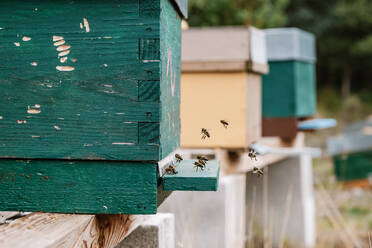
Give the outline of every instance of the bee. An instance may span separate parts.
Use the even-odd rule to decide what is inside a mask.
[[[167,174],[172,175],[174,175],[178,173],[173,165],[169,165],[165,170]]]
[[[204,166],[205,168],[206,166],[206,161],[202,160],[197,161]]]
[[[204,165],[198,161],[194,162],[194,164],[195,166],[193,167],[197,169],[195,170],[198,171],[199,167],[203,172],[204,168]]]
[[[223,128],[227,128],[229,124],[229,122],[225,120],[220,120],[221,124],[225,127]]]
[[[264,174],[263,170],[259,168],[255,167],[253,167],[253,172],[255,175],[256,173],[258,177],[265,175]]]
[[[255,161],[257,161],[257,157],[255,156],[257,156],[257,152],[252,149],[250,149],[248,155],[251,159],[251,160],[255,159]]]
[[[210,134],[209,131],[204,128],[201,129],[202,139],[205,139],[206,137],[210,138]]]
[[[177,154],[175,154],[176,162],[180,163],[183,159],[181,155]]]
[[[202,160],[206,162],[209,160],[204,156],[200,155],[198,156],[197,157],[197,158],[199,161]]]

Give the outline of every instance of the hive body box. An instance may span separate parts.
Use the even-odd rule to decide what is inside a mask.
[[[258,140],[261,135],[261,74],[267,72],[265,41],[264,33],[254,28],[239,27],[235,28],[229,27],[227,28],[193,28],[183,31],[181,93],[181,146],[185,148],[246,148],[253,142]],[[212,137],[201,140],[201,127],[208,129]],[[226,130],[222,125],[219,120],[227,120],[230,124]]]
[[[291,137],[296,136],[297,118],[306,117],[316,114],[316,95],[315,72],[315,40],[313,35],[296,28],[265,29],[267,54],[270,70],[269,74],[263,76],[262,106],[263,114],[263,136],[274,136]]]
[[[64,1],[45,2],[15,1],[1,1],[0,6],[0,56],[3,62],[0,68],[0,204],[2,210],[91,213],[155,213],[157,205],[157,162],[177,148],[179,144],[179,92],[181,40],[181,19],[187,1],[152,0]]]

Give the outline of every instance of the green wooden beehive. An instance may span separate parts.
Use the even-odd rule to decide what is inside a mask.
[[[316,110],[316,94],[315,71],[315,40],[313,35],[296,28],[279,28],[275,29],[265,29],[267,49],[267,55],[269,63],[269,74],[263,76],[262,105],[264,118],[275,118],[306,117],[315,114]]]
[[[185,16],[186,0],[153,0],[39,1],[5,1],[0,3],[0,102],[0,210],[90,213],[156,213],[159,170],[157,162],[173,152],[179,146],[179,90],[181,34],[181,18]]]

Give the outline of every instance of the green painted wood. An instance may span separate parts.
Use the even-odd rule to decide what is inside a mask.
[[[372,151],[362,151],[364,152],[359,152],[341,155],[333,156],[335,174],[338,181],[347,181],[361,179],[367,179],[372,172]]]
[[[114,214],[122,213],[127,214],[156,214],[157,204],[157,164],[153,163],[102,161],[74,161],[52,160],[24,160],[0,159],[0,211],[32,211],[97,214],[101,213]]]
[[[185,160],[175,166],[178,173],[174,175],[164,174],[162,178],[163,191],[217,191],[218,187],[219,171],[220,168],[219,161],[209,161],[207,164],[207,168],[202,171],[199,168],[198,172],[194,167],[195,160]]]
[[[276,62],[269,62],[270,70],[269,74],[263,76],[262,104],[263,112],[263,117],[304,117],[314,115],[316,112],[316,95],[315,72],[315,67],[314,63],[297,61],[274,61]]]
[[[2,62],[0,69],[0,158],[65,159],[149,160],[154,161],[161,159],[179,146],[179,86],[180,64],[180,17],[172,4],[167,0],[139,0],[75,1],[62,0],[53,2],[37,1],[6,0],[0,2],[0,55]],[[60,65],[72,71],[61,71]]]
[[[160,101],[161,106],[160,113],[160,157],[163,158],[175,150],[180,145],[180,84],[181,64],[180,60],[181,54],[181,18],[177,12],[173,8],[172,4],[166,0],[160,0],[162,12],[161,13],[160,37],[161,42],[160,44],[161,62]]]

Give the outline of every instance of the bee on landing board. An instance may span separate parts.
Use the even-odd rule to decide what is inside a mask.
[[[255,159],[256,162],[257,160],[257,152],[252,149],[250,149],[248,155],[251,159],[251,160]]]
[[[220,120],[221,124],[226,128],[228,127],[229,123],[228,121],[224,120]]]
[[[175,154],[175,156],[176,162],[180,163],[183,159],[181,155],[177,154]]]
[[[264,174],[263,170],[259,168],[255,167],[253,167],[253,172],[255,175],[256,173],[258,177],[265,175]]]
[[[165,169],[166,173],[170,175],[174,175],[178,173],[173,165],[172,164],[170,165]]]
[[[197,169],[195,170],[198,171],[199,167],[203,172],[204,168],[204,165],[198,161],[194,162],[194,164],[195,166],[193,167]]]
[[[201,155],[197,156],[198,161],[199,160],[202,160],[206,162],[209,160],[205,157],[206,156]]]
[[[206,137],[210,138],[210,134],[208,130],[204,128],[201,129],[202,139],[205,139]]]

